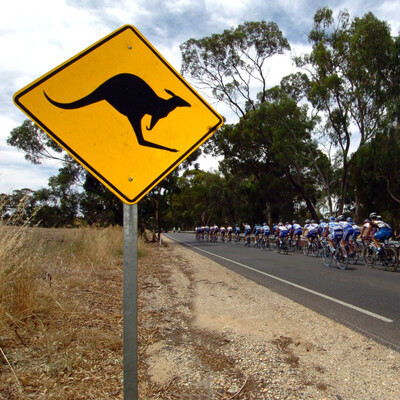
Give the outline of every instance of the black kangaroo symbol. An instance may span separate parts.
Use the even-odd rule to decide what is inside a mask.
[[[139,77],[132,74],[124,73],[115,76],[109,79],[88,95],[76,101],[68,103],[62,103],[54,101],[44,92],[44,94],[48,101],[57,107],[65,109],[75,109],[87,106],[100,101],[105,100],[119,112],[127,117],[136,135],[139,145],[151,147],[172,152],[177,152],[178,150],[170,148],[147,141],[143,137],[141,122],[143,117],[147,114],[151,116],[150,126],[146,130],[152,130],[158,121],[166,116],[177,107],[191,107],[190,104],[169,90],[164,89],[171,97],[167,99],[160,98],[147,83]]]

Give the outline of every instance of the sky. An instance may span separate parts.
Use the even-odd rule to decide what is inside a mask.
[[[178,72],[181,68],[181,55],[179,46],[190,38],[199,39],[238,25],[246,21],[275,21],[291,45],[291,53],[273,58],[268,65],[268,83],[271,87],[279,83],[281,78],[294,71],[290,56],[307,53],[310,49],[307,37],[312,25],[313,16],[318,8],[327,6],[335,12],[346,9],[352,18],[371,12],[378,18],[385,21],[390,25],[394,37],[400,33],[400,4],[398,0],[377,1],[365,0],[330,1],[310,0],[102,0],[0,0],[2,4],[0,18],[0,193],[10,193],[14,190],[25,188],[36,190],[46,186],[50,176],[56,175],[60,166],[54,162],[47,162],[42,165],[34,165],[25,160],[23,153],[8,145],[6,141],[11,131],[22,124],[27,117],[13,104],[13,95],[19,90],[123,25],[133,25]],[[235,120],[224,105],[207,98],[211,105],[232,124]],[[209,158],[201,161],[201,168],[217,167]]]

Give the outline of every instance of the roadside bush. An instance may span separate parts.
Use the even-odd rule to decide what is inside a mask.
[[[35,306],[38,290],[38,278],[40,262],[42,255],[41,243],[33,238],[33,230],[29,226],[30,220],[26,219],[25,210],[26,203],[22,200],[17,207],[11,217],[6,220],[1,217],[0,224],[0,326],[9,326],[10,324],[15,328],[20,328],[31,314]],[[0,204],[0,215],[3,216],[3,209],[4,204]]]

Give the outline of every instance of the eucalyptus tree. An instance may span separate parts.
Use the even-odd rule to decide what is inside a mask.
[[[224,155],[224,168],[229,172],[240,175],[254,176],[258,183],[258,192],[263,195],[265,203],[265,209],[270,209],[272,204],[279,209],[288,200],[292,203],[292,216],[296,211],[293,206],[299,207],[303,201],[306,206],[309,214],[314,218],[318,218],[318,213],[315,207],[320,195],[318,191],[318,175],[314,167],[315,162],[323,168],[319,161],[324,158],[311,139],[311,134],[316,121],[308,115],[307,106],[300,106],[279,87],[275,87],[260,95],[261,100],[255,105],[255,109],[247,112],[246,117],[241,119],[236,125],[226,125],[210,139],[206,146],[206,150],[216,155]],[[286,215],[282,207],[280,216]]]
[[[371,211],[379,211],[392,226],[394,228],[400,226],[400,135],[392,129],[389,133],[380,133],[373,139],[357,151],[353,156],[352,171],[352,175],[353,183],[358,185],[360,198],[364,215],[368,215]]]
[[[324,113],[326,120],[325,126],[326,134],[339,152],[342,167],[341,188],[338,211],[342,214],[347,193],[351,158],[351,152],[362,146],[384,129],[387,123],[388,79],[391,74],[393,41],[388,24],[379,20],[370,12],[361,17],[351,20],[347,11],[340,11],[336,22],[331,9],[325,7],[318,10],[314,16],[314,25],[309,35],[309,40],[312,45],[312,52],[295,59],[297,66],[303,68],[307,71],[310,83],[307,97],[318,111]],[[352,195],[358,206],[357,192]]]

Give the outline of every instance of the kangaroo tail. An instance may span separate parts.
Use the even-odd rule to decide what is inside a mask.
[[[84,107],[102,100],[104,100],[104,97],[100,95],[100,93],[96,90],[79,100],[68,103],[64,103],[58,102],[52,99],[44,92],[43,91],[44,95],[49,102],[55,106],[64,109],[75,109],[79,108]]]

